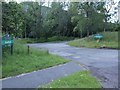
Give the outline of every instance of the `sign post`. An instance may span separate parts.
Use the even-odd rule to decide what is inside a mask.
[[[11,55],[13,55],[13,44],[11,44],[11,48],[10,49]]]
[[[93,36],[95,37],[93,38],[97,39],[97,43],[98,42],[103,38],[103,35],[101,34],[97,34]]]
[[[3,36],[2,39],[2,46],[6,47],[6,46],[10,47],[10,52],[12,56],[13,52],[13,45],[14,41],[12,36],[8,34],[7,34]]]

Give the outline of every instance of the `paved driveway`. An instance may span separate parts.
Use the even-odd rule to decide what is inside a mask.
[[[91,71],[94,76],[98,78],[98,81],[99,79],[101,83],[104,88],[117,88],[118,86],[118,50],[99,49],[95,49],[81,48],[72,47],[66,44],[68,42],[61,42],[57,43],[45,43],[31,44],[29,45],[37,48],[44,48],[48,49],[50,53],[56,54],[63,57],[74,61],[79,63],[87,68]]]

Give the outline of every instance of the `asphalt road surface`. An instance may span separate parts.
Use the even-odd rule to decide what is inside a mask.
[[[82,71],[85,70],[87,69],[85,69],[79,65],[73,62],[67,62],[69,63],[58,65],[59,66],[55,66],[48,68],[36,71],[35,71],[28,73],[16,76],[15,77],[5,78],[2,80],[2,86],[3,90],[9,90],[10,87],[11,89],[12,90],[16,90],[16,88],[20,89],[21,90],[23,87],[24,89],[22,90],[27,90],[25,89],[30,90],[28,89],[37,90],[35,89],[39,86],[41,86],[48,83],[60,78],[63,77],[67,76],[71,74],[82,70]]]
[[[78,62],[78,63],[91,71],[92,75],[96,77],[101,83],[104,88],[118,88],[118,50],[106,49],[97,49],[83,48],[79,48],[70,46],[66,44],[68,42],[60,42],[58,43],[44,43],[30,44],[30,46],[38,48],[44,48],[48,49],[50,53],[55,54],[56,54],[65,58],[72,60],[74,62]]]

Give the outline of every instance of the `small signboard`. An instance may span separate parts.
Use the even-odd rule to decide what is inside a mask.
[[[2,39],[2,45],[8,45],[9,46],[13,44],[14,42],[13,37],[11,35],[7,34],[3,36]]]
[[[12,36],[8,34],[7,34],[3,36],[2,39],[2,44],[3,48],[5,46],[10,46],[11,54],[13,53],[13,45],[14,41],[13,36]]]
[[[93,37],[96,39],[102,39],[103,37],[103,35],[101,34],[97,34]]]

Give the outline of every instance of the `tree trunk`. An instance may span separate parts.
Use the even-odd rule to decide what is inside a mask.
[[[81,30],[81,37],[80,35],[81,39],[83,37],[82,33],[83,34]]]
[[[26,38],[27,35],[26,34],[26,29],[25,32],[25,40]]]
[[[106,32],[106,29],[104,27],[104,32]]]
[[[89,36],[89,29],[87,32],[87,36]]]

